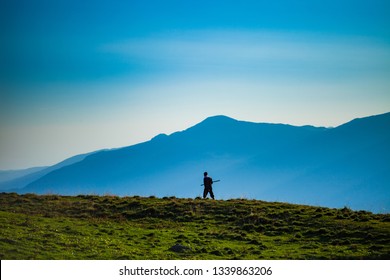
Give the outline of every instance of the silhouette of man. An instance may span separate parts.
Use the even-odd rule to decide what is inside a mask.
[[[203,178],[204,184],[204,191],[203,196],[204,200],[206,198],[208,193],[210,193],[211,198],[214,199],[214,195],[212,189],[212,187],[213,181],[211,177],[208,177],[208,173],[206,172],[204,172],[204,180]]]

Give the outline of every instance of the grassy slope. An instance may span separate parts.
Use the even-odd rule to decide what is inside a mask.
[[[390,215],[376,215],[363,211],[355,212],[348,209],[334,209],[250,200],[236,200],[218,201],[194,199],[125,197],[121,198],[113,196],[83,196],[71,197],[52,195],[22,195],[1,193],[0,198],[0,259],[7,259],[346,259],[390,259]],[[177,243],[192,248],[178,254],[168,249]]]

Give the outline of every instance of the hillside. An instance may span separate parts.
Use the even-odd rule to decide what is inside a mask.
[[[0,189],[2,189],[2,183],[12,181],[17,178],[23,177],[33,173],[35,173],[47,168],[48,167],[34,167],[32,168],[16,170],[0,170]]]
[[[25,187],[29,184],[52,172],[53,171],[80,161],[84,159],[89,155],[90,155],[96,152],[91,152],[93,153],[82,154],[71,157],[60,162],[52,166],[47,167],[29,168],[31,169],[12,171],[1,171],[0,173],[0,191],[7,191],[11,190],[17,191]],[[7,176],[5,175],[10,174]]]
[[[335,209],[241,199],[227,200],[212,200],[145,197],[89,196],[84,195],[72,196],[45,195],[41,196],[30,194],[23,195],[0,193],[0,258],[5,259],[390,259],[390,214],[374,214],[364,211],[353,211],[347,208]]]

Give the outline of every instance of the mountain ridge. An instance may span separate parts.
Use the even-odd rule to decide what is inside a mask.
[[[23,186],[28,184],[36,180],[57,169],[59,169],[65,166],[70,165],[82,160],[89,155],[100,151],[95,151],[93,152],[76,155],[66,159],[52,166],[46,167],[40,167],[25,169],[28,170],[33,170],[24,175],[15,177],[9,180],[5,180],[0,183],[0,190],[14,190],[23,188]]]
[[[200,195],[202,191],[197,185],[202,179],[203,171],[208,170],[212,176],[216,176],[223,181],[215,187],[217,196],[224,198],[241,197],[258,198],[273,201],[280,201],[337,207],[349,206],[355,209],[365,209],[379,212],[388,211],[390,207],[388,183],[390,182],[390,154],[386,144],[390,142],[390,113],[380,115],[356,119],[334,128],[247,122],[220,115],[210,117],[191,127],[168,135],[160,134],[148,141],[134,145],[113,150],[107,150],[94,153],[77,162],[52,171],[27,185],[19,192],[53,193],[66,194],[111,193],[121,195],[143,195],[195,197]]]

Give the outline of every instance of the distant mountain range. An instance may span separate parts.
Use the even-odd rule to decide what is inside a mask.
[[[0,182],[0,190],[15,191],[19,193],[52,193],[68,195],[83,194],[109,194],[122,195],[195,197],[201,195],[203,190],[201,186],[204,171],[208,171],[213,179],[221,179],[219,183],[214,183],[214,192],[217,198],[229,199],[239,197],[333,207],[348,207],[355,209],[390,213],[390,113],[385,114],[357,119],[335,128],[245,122],[222,116],[211,117],[198,124],[183,131],[169,135],[161,134],[146,142],[131,146],[113,150],[104,150],[71,158],[57,165],[39,170],[7,181]]]

